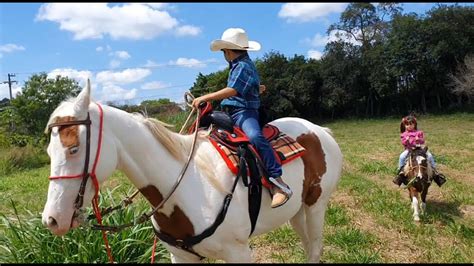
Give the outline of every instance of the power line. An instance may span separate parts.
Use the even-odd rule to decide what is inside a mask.
[[[12,99],[12,89],[11,87],[12,83],[19,83],[15,80],[11,80],[11,77],[15,77],[15,74],[8,73],[8,81],[4,81],[3,84],[4,84],[8,83],[9,87],[10,103]]]
[[[207,65],[218,65],[223,63],[211,61],[209,62],[192,63],[186,64],[179,64],[175,63],[159,64],[146,66],[142,66],[114,68],[103,68],[84,70],[85,71],[89,71],[93,73],[103,71],[117,71],[131,69],[142,68],[147,69],[164,68],[168,68],[191,67],[196,66],[200,67],[204,67]],[[23,75],[34,74],[44,72],[51,72],[51,70],[49,71],[44,70],[40,71],[19,72],[15,72],[16,75]],[[76,70],[79,71],[81,70]]]

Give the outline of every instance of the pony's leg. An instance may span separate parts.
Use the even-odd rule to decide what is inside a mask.
[[[418,199],[416,194],[412,196],[412,207],[414,214],[413,212],[413,216],[415,221],[420,221],[419,214],[419,210],[418,203],[419,205]]]
[[[222,256],[223,260],[227,263],[251,263],[252,261],[252,252],[249,246],[248,242],[244,243],[246,244],[240,243],[237,245],[231,245],[233,246],[228,245],[223,249]]]
[[[421,194],[421,205],[420,203],[421,214],[424,215],[426,210],[426,198],[428,190],[428,187],[424,189]]]
[[[303,205],[305,206],[306,224],[306,228],[308,243],[308,262],[313,263],[319,263],[322,252],[323,236],[323,228],[324,222],[325,212],[327,205],[326,201],[323,202],[317,201],[315,205],[311,206]]]
[[[305,220],[305,214],[304,207],[301,207],[300,209],[294,217],[290,219],[290,224],[291,224],[293,228],[300,237],[306,255],[309,256],[308,243],[308,239],[306,231]]]

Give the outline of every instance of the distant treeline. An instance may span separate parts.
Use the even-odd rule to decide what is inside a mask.
[[[436,113],[452,110],[465,110],[472,109],[471,100],[474,95],[474,8],[456,5],[438,5],[422,16],[413,13],[401,14],[402,9],[395,3],[381,3],[376,6],[369,3],[351,3],[341,15],[339,23],[331,24],[326,33],[336,32],[343,38],[338,41],[328,42],[321,59],[308,59],[301,54],[288,58],[276,51],[269,52],[261,58],[251,58],[255,60],[262,84],[266,85],[267,91],[262,97],[263,105],[272,119],[285,116],[294,116],[322,120],[347,117],[367,117],[397,115],[404,115],[412,111],[423,113],[429,112]],[[199,74],[191,90],[195,97],[226,87],[228,69],[207,75]]]

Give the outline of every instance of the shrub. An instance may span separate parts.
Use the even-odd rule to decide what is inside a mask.
[[[16,171],[29,169],[41,167],[49,163],[49,158],[44,150],[33,146],[29,144],[23,147],[14,147],[7,151],[3,159],[0,159],[0,173],[6,175]]]

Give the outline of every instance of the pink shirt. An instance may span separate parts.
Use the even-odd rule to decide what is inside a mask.
[[[419,130],[408,131],[408,130],[400,134],[400,136],[402,145],[407,149],[411,148],[417,145],[418,144],[423,144],[425,143],[423,131]],[[407,138],[408,135],[408,140]]]

